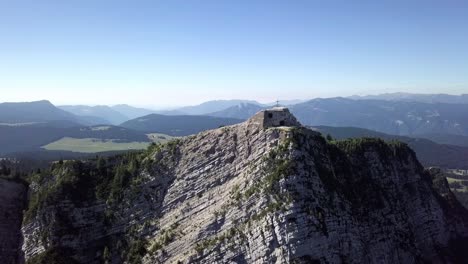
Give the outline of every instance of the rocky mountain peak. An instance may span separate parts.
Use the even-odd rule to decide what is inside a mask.
[[[162,145],[154,145],[145,152],[95,161],[80,162],[68,161],[32,178],[31,201],[22,226],[23,248],[25,260],[35,263],[58,256],[65,256],[79,263],[350,263],[410,263],[430,261],[455,263],[463,257],[463,246],[467,246],[468,220],[466,212],[454,199],[447,200],[446,182],[436,180],[419,164],[413,151],[400,142],[388,143],[375,139],[364,139],[330,142],[317,133],[301,126],[286,108],[274,108],[260,112],[244,123],[207,131]]]

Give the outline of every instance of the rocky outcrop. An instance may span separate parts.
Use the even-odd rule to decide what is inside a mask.
[[[144,153],[107,162],[105,167],[97,161],[56,165],[49,174],[37,179],[38,187],[22,230],[25,240],[23,246],[26,260],[38,262],[54,256],[63,255],[81,263],[298,263],[418,263],[426,261],[438,263],[456,263],[461,260],[468,233],[467,213],[452,196],[449,189],[434,175],[422,168],[411,149],[401,143],[387,143],[374,139],[368,139],[328,142],[320,134],[302,127],[260,127],[256,119],[237,125],[208,131],[160,146],[153,146]]]
[[[26,197],[27,187],[23,183],[9,179],[0,178],[0,263],[11,264],[19,263],[21,260],[21,248],[22,238],[20,229],[22,221],[23,213],[26,203]]]

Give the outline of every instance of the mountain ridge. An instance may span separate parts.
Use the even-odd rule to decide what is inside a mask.
[[[53,104],[46,100],[42,100],[38,101],[30,102],[0,103],[0,122],[7,123],[39,122],[49,121],[56,120],[64,120],[77,121],[77,117],[72,114],[62,110],[56,108]]]
[[[201,132],[203,130],[216,128],[221,126],[230,125],[242,122],[243,120],[228,118],[224,118],[208,116],[186,115],[176,115],[172,116],[156,114],[152,114],[145,116],[130,120],[119,125],[125,128],[145,132],[156,132],[174,136],[185,136]]]
[[[349,127],[339,127],[315,126],[310,128],[326,135],[330,135],[337,140],[342,140],[356,138],[361,138],[365,137],[370,138],[379,138],[388,141],[400,141],[409,145],[416,153],[419,159],[423,165],[433,167],[438,167],[446,169],[457,168],[464,169],[468,169],[468,163],[466,162],[468,158],[468,148],[463,146],[442,144],[431,141],[430,139],[404,136],[391,135],[380,132],[369,130],[363,128]]]
[[[267,107],[256,104],[248,103],[240,103],[236,105],[235,105],[223,110],[207,114],[207,115],[211,116],[232,118],[246,120],[248,119],[258,112],[262,110],[267,108]]]
[[[62,105],[57,107],[78,116],[93,116],[101,119],[106,123],[101,124],[111,124],[116,125],[126,121],[130,118],[108,106],[102,105],[95,106],[77,105]]]
[[[348,262],[355,263],[407,263],[428,261],[455,262],[462,260],[468,236],[467,211],[454,199],[446,181],[423,169],[412,150],[400,143],[389,144],[377,139],[366,139],[329,142],[318,133],[303,127],[272,127],[254,118],[242,123],[207,131],[162,145],[154,145],[145,152],[86,162],[72,161],[53,165],[52,172],[33,175],[32,181],[42,187],[33,191],[22,229],[24,240],[23,249],[27,261],[38,261],[60,256],[79,263],[97,263],[103,260],[113,262],[178,263],[288,263]],[[55,219],[52,226],[47,219]],[[69,236],[70,232],[80,235]]]
[[[468,94],[455,95],[447,94],[439,93],[441,94],[425,94],[407,93],[402,92],[398,93],[387,93],[375,95],[357,96],[357,95],[348,97],[354,99],[362,100],[373,99],[381,100],[400,101],[416,102],[431,103],[441,103],[460,104],[464,104],[468,103]]]
[[[468,135],[468,104],[444,104],[440,103],[434,104],[378,100],[354,100],[341,97],[336,98],[320,99],[316,99],[289,107],[291,111],[303,124],[313,126],[321,125],[330,126],[346,126],[359,127],[395,135],[411,135],[424,134],[429,132],[434,133]]]
[[[93,116],[78,116],[57,107],[47,100],[42,100],[40,101],[26,102],[0,103],[0,123],[14,124],[19,123],[39,123],[55,121],[72,122],[82,125],[95,125],[99,124],[104,120]]]
[[[253,100],[232,99],[230,100],[215,100],[207,101],[197,105],[191,106],[185,106],[174,110],[178,112],[187,115],[204,115],[224,110],[230,107],[232,107],[242,103],[246,103],[258,105],[263,105]]]

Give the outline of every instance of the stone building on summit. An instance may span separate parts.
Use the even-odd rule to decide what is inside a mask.
[[[284,107],[274,107],[269,109],[259,112],[252,117],[252,121],[259,124],[264,128],[272,127],[291,126],[302,126],[297,120],[290,112],[288,108]]]

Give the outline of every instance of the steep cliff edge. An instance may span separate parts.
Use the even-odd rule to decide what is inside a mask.
[[[26,205],[26,197],[27,188],[24,183],[10,179],[0,178],[0,263],[9,264],[14,264],[20,262],[22,253],[21,252],[21,245],[22,241],[21,230],[21,226],[23,215],[23,211]]]
[[[457,263],[462,260],[463,248],[467,248],[468,226],[467,213],[453,197],[445,182],[422,168],[412,151],[406,145],[370,139],[328,142],[320,134],[301,127],[265,127],[252,119],[244,123],[204,132],[160,146],[152,146],[144,153],[135,153],[109,159],[83,162],[72,161],[54,165],[50,172],[44,172],[33,177],[31,201],[22,226],[24,259],[30,263],[46,263],[52,259],[70,263],[233,263],[417,263],[426,261]]]

